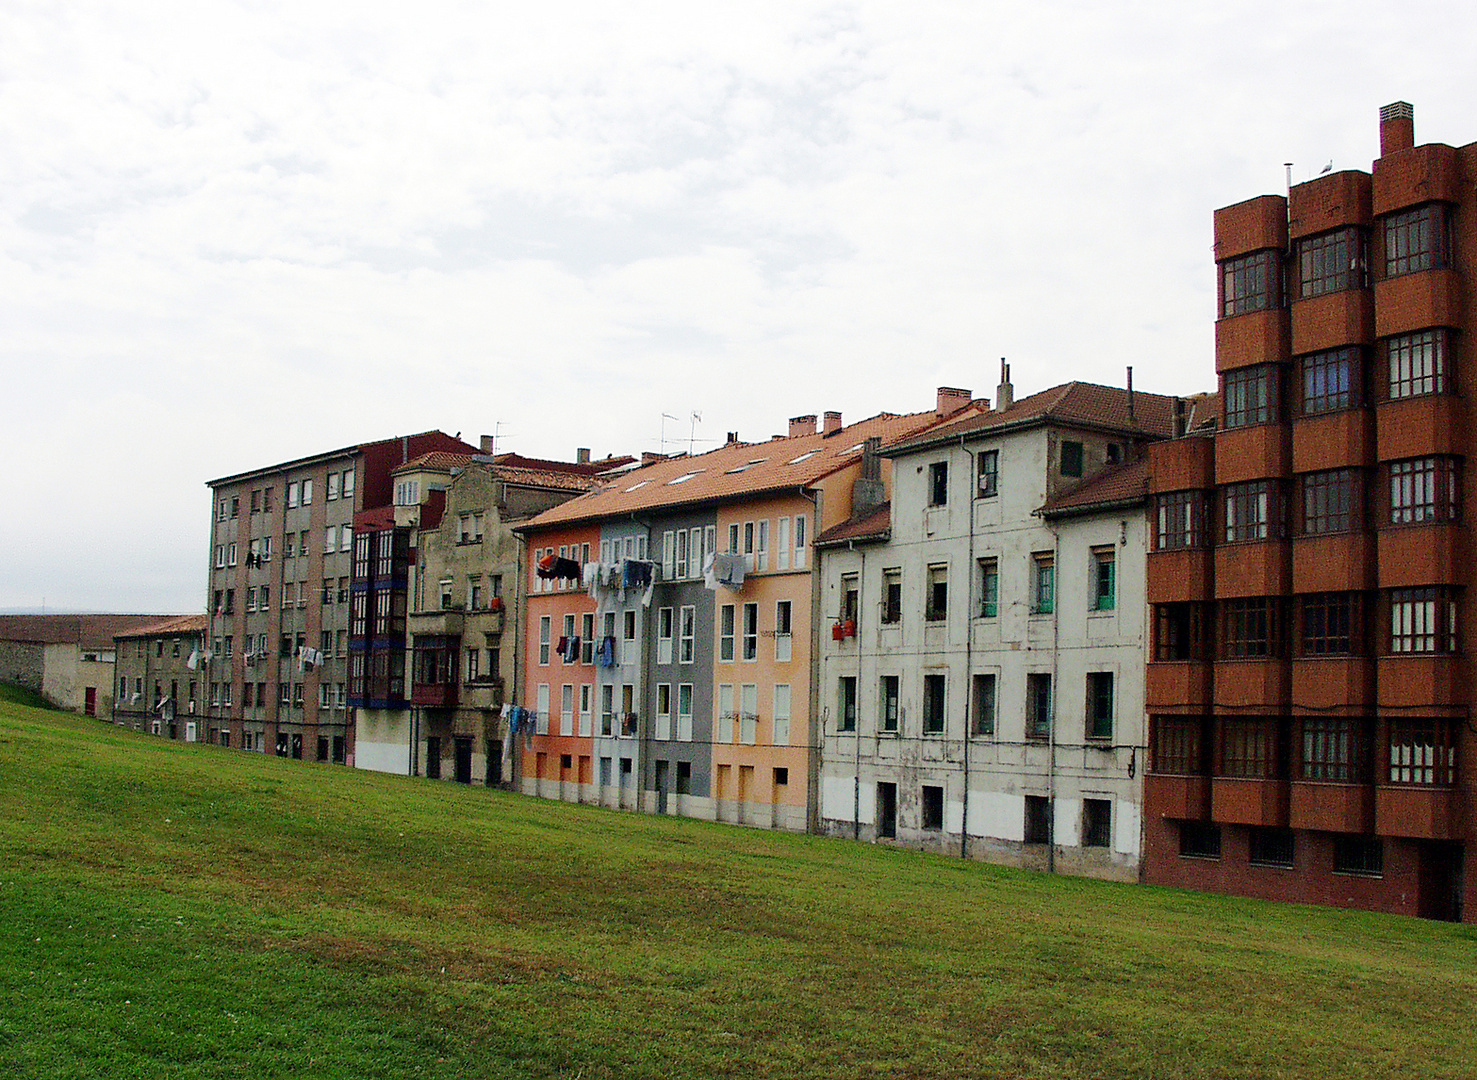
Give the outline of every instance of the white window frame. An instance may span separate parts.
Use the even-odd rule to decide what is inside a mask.
[[[735,693],[733,684],[721,684],[718,686],[716,740],[719,744],[731,744],[733,740],[734,725],[733,721]]]
[[[773,695],[773,724],[772,743],[777,746],[789,746],[791,731],[792,690],[790,684],[781,683],[774,686]]]
[[[671,738],[672,716],[672,703],[671,699],[672,685],[668,683],[658,683],[656,687],[656,705],[654,739],[661,741],[665,741]]]
[[[675,613],[674,609],[670,607],[663,607],[658,610],[658,629],[657,664],[668,664],[672,663],[673,647],[673,636]]]
[[[680,608],[679,613],[679,662],[683,664],[691,664],[695,662],[695,640],[696,610],[695,606],[688,605]]]
[[[677,711],[677,726],[676,737],[678,741],[689,742],[693,741],[693,694],[694,686],[690,683],[679,683],[678,688]]]
[[[536,734],[545,736],[549,735],[550,684],[541,683],[537,686],[536,709]]]
[[[559,732],[561,736],[570,736],[574,734],[574,686],[568,682],[561,685],[561,707]]]
[[[758,745],[758,707],[757,684],[742,684],[740,690],[740,741],[746,745]]]

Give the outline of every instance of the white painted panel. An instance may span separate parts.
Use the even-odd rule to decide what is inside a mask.
[[[832,777],[822,777],[822,817],[833,820],[852,821],[857,807],[857,794],[854,777]],[[871,824],[874,820],[875,785],[863,782],[860,793],[860,821],[864,824]]]
[[[1114,848],[1118,853],[1137,858],[1140,853],[1141,829],[1141,809],[1137,804],[1126,801],[1115,801]]]
[[[408,775],[408,746],[406,741],[391,742],[374,742],[366,740],[361,736],[356,740],[355,763],[356,768],[400,775]]]
[[[1020,842],[1024,840],[1024,801],[1023,796],[990,791],[972,791],[970,797],[970,835]]]
[[[945,806],[944,831],[953,834],[957,834],[961,831],[963,824],[963,802],[958,800],[948,800]]]
[[[1055,801],[1054,828],[1054,841],[1059,846],[1079,847],[1081,843],[1082,800],[1073,798],[1059,798]]]

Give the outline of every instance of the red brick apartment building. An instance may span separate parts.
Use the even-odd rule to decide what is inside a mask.
[[[1340,171],[1217,211],[1214,224],[1219,286],[1215,357],[1224,411],[1219,431],[1150,446],[1154,516],[1146,584],[1155,627],[1147,683],[1151,761],[1145,792],[1146,880],[1158,884],[1454,920],[1477,921],[1477,857],[1466,856],[1477,830],[1477,741],[1472,714],[1477,607],[1470,545],[1477,468],[1465,468],[1477,400],[1477,372],[1465,352],[1477,269],[1477,146],[1415,145],[1412,107],[1402,101],[1380,110],[1380,156],[1370,172]]]

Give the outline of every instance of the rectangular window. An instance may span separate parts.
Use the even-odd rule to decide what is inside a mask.
[[[1031,570],[1032,574],[1031,589],[1031,612],[1035,614],[1048,614],[1054,612],[1055,585],[1054,564],[1054,554],[1050,552],[1037,552],[1032,555]]]
[[[1179,835],[1180,843],[1180,857],[1219,860],[1221,856],[1221,830],[1219,825],[1207,824],[1196,822],[1185,821],[1180,823]]]
[[[593,688],[592,684],[581,684],[580,689],[579,724],[578,732],[580,737],[585,738],[591,737],[592,733]],[[495,664],[490,662],[489,667],[490,674],[497,671]]]
[[[1304,299],[1344,290],[1365,287],[1365,231],[1354,227],[1347,227],[1296,241],[1295,256],[1298,267],[1298,296]]]
[[[1308,416],[1349,409],[1362,404],[1362,366],[1360,350],[1356,347],[1347,347],[1304,356],[1299,360],[1302,415]]]
[[[1235,778],[1272,779],[1278,777],[1277,733],[1278,720],[1268,717],[1226,717],[1218,721],[1222,726],[1219,766],[1215,775]]]
[[[551,616],[546,615],[540,617],[539,625],[538,660],[539,665],[546,665],[550,663],[552,633],[552,621]]]
[[[734,687],[730,684],[719,684],[718,689],[717,707],[718,711],[717,718],[718,726],[716,739],[721,744],[732,744],[733,738],[735,711],[734,704]]]
[[[854,628],[859,616],[859,574],[847,574],[842,576],[840,583],[841,595],[840,620],[844,623],[852,623]]]
[[[297,507],[299,503],[299,486],[298,482],[294,481],[287,484],[286,506],[289,509]]]
[[[301,505],[306,506],[312,504],[313,490],[313,479],[303,479],[302,486]]]
[[[1207,743],[1204,737],[1204,725],[1201,718],[1192,716],[1156,716],[1151,719],[1152,730],[1151,745],[1152,754],[1151,771],[1157,774],[1176,775],[1205,775],[1207,771],[1205,753]]]
[[[1046,844],[1052,841],[1051,802],[1046,796],[1025,795],[1024,800],[1024,842],[1030,844]]]
[[[1303,780],[1347,783],[1360,783],[1368,781],[1367,738],[1361,720],[1343,717],[1306,717],[1301,720],[1302,742],[1299,766],[1300,776]]]
[[[658,615],[658,639],[657,664],[671,664],[673,654],[674,620],[674,609],[669,607],[659,608]]]
[[[601,734],[606,737],[611,737],[614,733],[614,686],[609,684],[600,685],[601,721]]]
[[[338,532],[336,526],[328,526],[325,530],[325,537],[323,550],[324,554],[332,554],[336,549],[336,544]]]
[[[1060,473],[1066,477],[1081,477],[1083,473],[1084,447],[1080,441],[1063,441],[1060,446]]]
[[[1255,597],[1222,600],[1221,658],[1226,659],[1263,659],[1283,655],[1283,627],[1284,617],[1283,602],[1277,598]]]
[[[993,673],[978,673],[973,676],[973,733],[977,736],[991,736],[995,733],[996,711],[997,706],[996,685],[997,676]]]
[[[561,686],[561,707],[559,732],[561,736],[572,736],[574,731],[574,685],[566,683]]]
[[[1276,480],[1260,480],[1228,485],[1224,488],[1224,540],[1228,543],[1280,539],[1282,535],[1280,524],[1280,510]]]
[[[1052,717],[1052,682],[1050,674],[1033,673],[1027,675],[1027,695],[1026,738],[1033,740],[1044,740],[1050,738]]]
[[[948,568],[946,564],[934,564],[927,568],[927,586],[925,613],[925,620],[932,622],[947,620],[948,613]]]
[[[746,661],[757,660],[758,642],[757,603],[745,603],[743,608],[742,659]]]
[[[339,497],[340,477],[338,473],[331,472],[327,475],[326,482],[326,487],[325,500],[330,501],[335,500]]]
[[[1395,653],[1454,653],[1458,651],[1458,606],[1455,591],[1444,587],[1423,587],[1419,588],[1391,590],[1389,594],[1390,616],[1390,652]]]
[[[998,450],[981,451],[977,456],[977,495],[981,498],[992,497],[998,494]]]
[[[1299,598],[1301,631],[1300,638],[1300,652],[1306,656],[1363,654],[1363,593],[1340,592],[1307,595]]]
[[[688,664],[695,662],[695,606],[684,606],[680,609],[679,622],[680,637],[679,642],[679,663]]]
[[[740,532],[740,525],[737,523],[733,523],[728,526],[728,546],[727,553],[736,555],[741,553],[741,549],[739,536]]]
[[[852,732],[856,730],[857,712],[857,679],[851,676],[843,676],[838,679],[838,730],[844,732]]]
[[[1451,392],[1452,384],[1448,344],[1448,332],[1444,329],[1430,329],[1388,338],[1384,344],[1384,351],[1389,399],[1398,399]]]
[[[1351,531],[1358,523],[1359,494],[1361,474],[1352,469],[1345,468],[1306,474],[1299,477],[1301,517],[1300,532],[1304,535],[1320,535]]]
[[[735,628],[735,605],[725,604],[720,607],[719,660],[724,661],[730,661],[734,660]]]
[[[594,662],[595,634],[595,615],[588,612],[582,615],[581,622],[581,663],[588,666]]]
[[[1277,417],[1277,371],[1271,364],[1228,371],[1223,378],[1225,401],[1225,427],[1231,429],[1273,422]]]
[[[747,571],[753,572],[755,568],[755,545],[756,539],[754,522],[745,522],[743,528],[743,553],[745,557],[745,566]]]
[[[1083,802],[1082,843],[1084,847],[1107,848],[1111,843],[1112,801],[1107,799],[1084,798]]]
[[[633,609],[623,612],[623,640],[628,643],[636,640],[636,613]],[[608,636],[613,636],[613,621],[614,613],[607,613]]]
[[[1459,521],[1460,459],[1442,456],[1394,462],[1387,466],[1389,478],[1390,524],[1397,525]]]
[[[1377,837],[1334,835],[1333,869],[1335,873],[1349,874],[1382,878],[1384,865],[1383,852],[1383,840]]]
[[[740,689],[740,741],[746,745],[757,745],[758,704],[756,684],[743,684]]]
[[[942,674],[925,674],[923,680],[923,733],[928,734],[943,734],[945,730],[946,708],[946,676]]]
[[[1205,496],[1203,491],[1193,490],[1168,493],[1156,497],[1156,510],[1155,550],[1168,550],[1203,547],[1208,539],[1208,531],[1206,527]]]
[[[539,735],[549,735],[550,708],[551,698],[549,684],[538,684],[536,692],[536,700],[535,733]]]
[[[883,607],[881,620],[884,625],[892,625],[901,622],[902,598],[902,570],[896,567],[883,570]]]
[[[679,579],[688,577],[688,561],[689,535],[686,530],[678,530],[675,535],[675,553],[674,576]]]
[[[355,473],[353,469],[349,469],[342,472],[341,497],[346,498],[352,498],[355,490]]]
[[[776,603],[775,626],[775,661],[779,663],[789,663],[792,659],[792,601],[783,600]]]
[[[1220,265],[1220,314],[1222,318],[1281,307],[1281,267],[1280,254],[1277,250],[1267,249],[1224,261]]]
[[[947,505],[948,499],[948,461],[940,461],[929,464],[929,505],[934,507]]]
[[[896,733],[899,729],[899,708],[900,678],[894,674],[880,677],[880,731],[887,733]]]
[[[778,570],[788,570],[790,566],[791,520],[788,516],[780,516],[776,522],[776,538],[777,544],[776,565]]]
[[[983,558],[978,560],[978,568],[980,583],[980,607],[977,615],[982,618],[995,618],[998,612],[999,576],[997,558]]]
[[[1384,268],[1386,278],[1409,273],[1445,268],[1450,265],[1449,207],[1441,203],[1431,203],[1384,217],[1381,222],[1384,246]]]
[[[797,515],[795,519],[794,569],[803,569],[806,564],[807,518],[803,515]]]
[[[790,742],[791,698],[791,688],[789,684],[775,684],[773,691],[773,726],[772,743],[777,746],[788,746]]]
[[[1112,547],[1101,547],[1092,549],[1092,608],[1098,611],[1109,611],[1114,610],[1116,599],[1116,549]]]
[[[693,683],[682,683],[678,685],[677,718],[677,729],[676,736],[679,741],[689,742],[693,741]]]
[[[1114,674],[1110,672],[1091,672],[1087,674],[1086,697],[1087,710],[1086,721],[1086,734],[1089,739],[1100,740],[1112,739],[1114,732],[1115,701],[1114,696]]]
[[[920,802],[921,816],[921,829],[935,831],[942,830],[944,825],[944,787],[935,785],[922,785]]]
[[[654,736],[657,740],[665,740],[670,739],[672,716],[671,684],[665,683],[657,684],[655,727]]]
[[[1249,837],[1249,864],[1285,868],[1290,868],[1294,865],[1295,849],[1294,835],[1291,830],[1270,828],[1252,828]]]
[[[662,580],[671,580],[675,577],[676,554],[676,537],[674,531],[668,530],[663,533],[662,540]]]
[[[755,555],[755,569],[760,572],[769,570],[769,523],[767,519],[757,522],[757,533]]]

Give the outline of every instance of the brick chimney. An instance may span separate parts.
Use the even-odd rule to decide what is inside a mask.
[[[972,392],[967,389],[939,386],[936,392],[936,414],[941,418],[947,417],[969,405],[972,399]]]
[[[591,452],[589,448],[577,448],[576,455],[576,463],[583,465],[591,464]]]
[[[1010,366],[1002,356],[1000,383],[997,387],[995,411],[1002,412],[1011,408],[1014,402],[1013,393],[1013,386],[1010,380]]]
[[[812,414],[789,418],[789,437],[795,437],[815,434],[817,427],[817,416]]]
[[[490,435],[484,434],[480,436],[480,447],[483,454],[490,455],[495,454],[495,443],[496,439],[495,435]]]
[[[732,445],[739,442],[739,435],[738,431],[727,431],[726,445]]]
[[[1380,112],[1380,157],[1396,152],[1414,147],[1414,129],[1413,106],[1407,102],[1400,101],[1381,107]]]
[[[829,435],[833,434],[841,430],[842,424],[842,414],[838,411],[826,411],[823,415],[823,430],[824,434]]]

